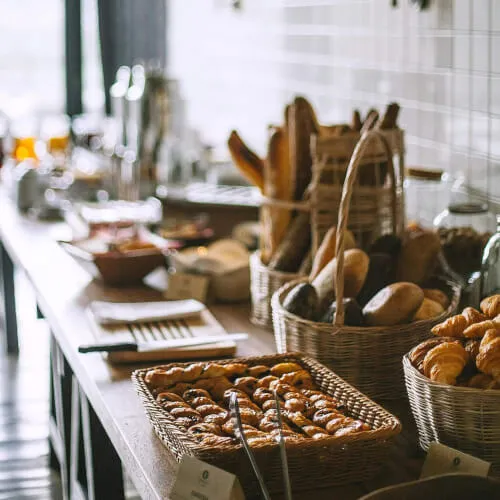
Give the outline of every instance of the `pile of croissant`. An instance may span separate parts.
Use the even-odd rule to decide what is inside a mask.
[[[453,316],[433,328],[432,332],[436,337],[423,342],[413,349],[410,353],[410,361],[420,372],[432,380],[445,384],[485,389],[500,389],[500,293],[486,298],[481,302],[479,311],[471,307],[465,308],[461,314]]]
[[[174,367],[167,370],[159,368],[149,370],[145,377],[146,383],[159,404],[173,419],[176,424],[202,445],[217,446],[236,444],[235,424],[228,411],[230,398],[235,392],[238,401],[243,429],[248,442],[252,446],[264,445],[274,443],[278,429],[276,404],[273,391],[279,395],[284,424],[283,433],[286,440],[321,439],[332,436],[342,436],[370,430],[370,425],[346,415],[345,409],[339,400],[322,392],[317,389],[309,372],[296,362],[283,362],[272,366],[258,365],[251,366],[245,363],[194,363],[184,367]]]

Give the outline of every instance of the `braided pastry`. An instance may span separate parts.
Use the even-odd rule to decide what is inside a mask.
[[[493,330],[488,330],[481,342],[479,353],[476,359],[477,366],[480,371],[490,376],[496,380],[500,380],[500,332]]]
[[[486,298],[481,301],[480,307],[483,313],[490,318],[493,318],[500,315],[500,294],[497,294]]]
[[[452,385],[456,385],[456,379],[461,373],[468,361],[468,354],[461,344],[454,342],[445,342],[431,349],[426,355],[424,359],[423,366],[424,374],[433,381]]]

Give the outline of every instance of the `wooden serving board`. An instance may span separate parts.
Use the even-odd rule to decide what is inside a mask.
[[[100,343],[113,342],[146,342],[150,340],[175,339],[228,334],[207,308],[197,317],[176,320],[114,325],[101,325],[95,319],[92,313],[88,311],[89,318],[96,341]],[[143,352],[129,351],[107,353],[107,361],[114,363],[128,363],[167,360],[196,359],[230,356],[234,355],[236,351],[236,343],[232,340],[205,345],[157,350],[153,352]]]

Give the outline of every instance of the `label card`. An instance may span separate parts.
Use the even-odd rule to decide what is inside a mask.
[[[177,272],[168,276],[168,286],[164,296],[169,300],[177,300],[194,299],[204,303],[206,302],[208,287],[210,279],[208,276],[188,273]]]
[[[464,473],[487,477],[491,464],[487,462],[439,443],[434,442],[430,444],[427,457],[424,463],[421,474],[421,479],[432,476],[453,473]]]
[[[244,500],[244,495],[239,482],[236,476],[230,473],[190,456],[184,456],[181,460],[174,485],[170,494],[171,500]]]

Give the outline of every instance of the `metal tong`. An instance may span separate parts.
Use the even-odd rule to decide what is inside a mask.
[[[240,440],[252,466],[254,472],[258,480],[263,496],[265,500],[271,500],[269,492],[266,486],[253,452],[246,439],[241,419],[237,393],[232,393],[229,404],[231,418],[232,418],[236,428],[236,437]],[[292,500],[291,485],[290,481],[285,441],[283,434],[283,423],[279,398],[277,392],[273,390],[277,414],[278,432],[275,437],[279,446],[284,486],[285,500]]]

